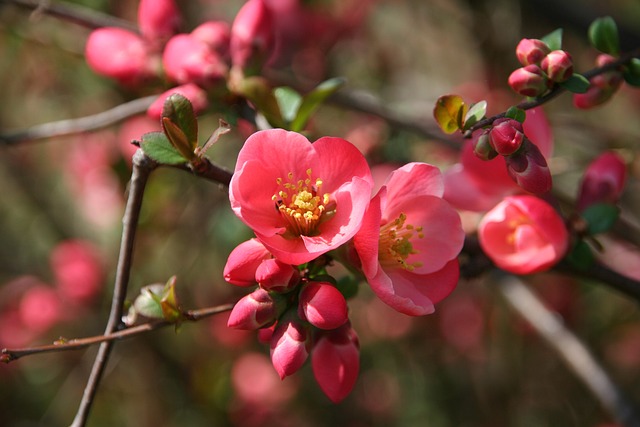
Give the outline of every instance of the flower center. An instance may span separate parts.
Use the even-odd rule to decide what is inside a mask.
[[[420,252],[413,248],[411,240],[416,238],[420,239],[424,238],[423,228],[414,226],[406,223],[406,215],[402,212],[394,221],[389,222],[382,226],[380,230],[379,249],[379,261],[382,266],[391,267],[399,267],[411,272],[416,268],[422,267],[423,263],[419,262],[408,263],[407,260],[410,255],[418,254]]]
[[[319,225],[335,214],[335,202],[330,202],[329,193],[322,194],[321,190],[323,183],[320,178],[312,179],[312,169],[307,169],[305,179],[294,180],[293,172],[289,172],[286,181],[278,177],[276,181],[280,189],[272,197],[276,208],[287,222],[287,230],[285,237],[313,236],[317,234]]]

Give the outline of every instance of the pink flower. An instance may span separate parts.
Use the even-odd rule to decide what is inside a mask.
[[[479,241],[483,250],[492,261],[500,268],[516,274],[529,274],[546,270],[559,261],[564,255],[568,246],[569,238],[567,230],[561,217],[548,203],[536,197],[527,195],[507,197],[484,216],[479,225]]]
[[[272,129],[258,132],[249,137],[240,152],[233,177],[230,184],[230,199],[232,208],[238,217],[253,230],[258,238],[273,255],[282,262],[294,265],[303,264],[349,241],[358,230],[369,202],[373,181],[366,160],[354,146],[340,138],[324,137],[311,144],[303,135],[278,129]]]
[[[270,341],[271,355],[272,364],[282,379],[293,374],[301,368],[308,356],[307,342],[308,334],[306,329],[300,322],[294,319],[282,320],[278,322]]]
[[[100,290],[103,280],[104,274],[99,255],[96,249],[91,243],[79,240],[67,240],[57,245],[52,252],[50,261],[52,270],[56,280],[56,285],[62,295],[75,302],[85,302],[95,296]]]
[[[490,143],[499,155],[510,155],[517,151],[523,143],[525,137],[521,123],[513,119],[503,118],[495,121],[489,133]]]
[[[436,167],[422,163],[410,163],[393,172],[371,202],[360,230],[354,239],[354,245],[361,262],[361,268],[370,286],[380,299],[398,311],[411,315],[423,315],[434,312],[434,304],[446,297],[454,288],[459,276],[457,257],[464,243],[464,236],[459,215],[442,197],[444,185],[440,172]]]
[[[623,190],[626,179],[626,167],[623,159],[613,152],[605,152],[592,162],[587,168],[583,177],[580,188],[577,205],[578,209],[582,210],[591,205],[598,203],[605,203],[616,204]]]
[[[230,50],[232,65],[239,68],[251,71],[257,71],[266,61],[270,57],[274,50],[275,40],[274,20],[271,12],[263,0],[250,0],[245,3],[236,16],[231,29]]]
[[[535,64],[539,64],[548,53],[550,53],[550,49],[547,44],[540,40],[536,39],[529,39],[523,38],[518,44],[516,48],[516,55],[520,63],[524,66]]]
[[[538,65],[527,65],[512,72],[508,79],[508,83],[514,91],[523,96],[532,97],[536,97],[541,95],[547,91],[549,87],[549,82],[547,77]]]
[[[279,308],[277,303],[267,291],[258,287],[255,291],[242,298],[237,302],[232,310],[228,320],[228,326],[232,328],[251,330],[258,329],[273,323],[279,314]]]
[[[168,39],[177,32],[181,19],[178,8],[173,0],[141,0],[138,9],[138,25],[143,36],[149,41],[153,43],[162,43]]]
[[[190,33],[192,37],[208,45],[210,49],[211,49],[217,53],[222,57],[226,57],[228,55],[230,39],[230,29],[229,24],[223,21],[208,21],[201,24]]]
[[[30,329],[38,333],[44,332],[51,327],[62,318],[63,312],[63,308],[58,293],[52,288],[46,285],[39,285],[26,291],[20,302],[19,310],[22,323]]]
[[[261,242],[256,239],[251,239],[237,246],[230,254],[224,268],[223,274],[226,281],[237,286],[252,286],[256,284],[255,276],[257,269],[264,260],[271,258],[271,254],[264,246]]]
[[[256,270],[255,275],[255,279],[261,287],[269,291],[278,292],[286,292],[297,286],[300,280],[300,275],[298,270],[294,266],[282,262],[276,259],[269,258],[262,261]]]
[[[337,329],[321,333],[312,350],[312,367],[315,378],[322,390],[332,402],[337,403],[343,400],[351,391],[357,379],[359,371],[359,344],[357,335],[350,325],[345,325]]]
[[[554,50],[547,55],[543,60],[540,66],[552,82],[563,82],[570,78],[573,74],[573,63],[571,55],[567,52],[563,50]]]
[[[317,328],[328,330],[337,328],[346,323],[348,319],[347,304],[345,299],[341,292],[334,286],[327,282],[311,282],[303,288],[299,296],[299,306],[298,313],[300,318],[307,321]]]
[[[227,66],[220,56],[206,43],[188,34],[178,34],[170,39],[166,45],[163,53],[162,60],[165,71],[168,77],[179,84],[194,83],[204,87],[210,86],[222,80],[227,71]]]
[[[209,104],[206,91],[201,88],[198,85],[191,83],[174,87],[160,94],[147,110],[147,116],[159,120],[161,116],[164,104],[164,103],[169,96],[175,93],[181,94],[188,99],[191,103],[195,113],[198,114],[202,112],[208,108]]]

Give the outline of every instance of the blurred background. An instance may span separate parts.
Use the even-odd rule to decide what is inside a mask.
[[[429,316],[411,319],[386,307],[364,286],[349,304],[352,322],[361,342],[361,374],[352,394],[334,406],[319,389],[308,366],[282,382],[270,365],[268,347],[257,342],[256,333],[228,330],[225,313],[175,330],[168,328],[116,344],[90,417],[89,426],[391,426],[468,427],[614,426],[612,418],[536,332],[509,307],[488,276],[461,280],[456,290]],[[323,22],[274,67],[278,75],[306,88],[333,76],[347,77],[347,93],[366,93],[397,115],[424,124],[433,123],[432,108],[439,95],[457,92],[469,101],[488,100],[490,115],[520,101],[505,83],[517,64],[514,47],[522,37],[538,38],[562,26],[565,49],[572,53],[578,73],[593,68],[596,51],[588,46],[586,28],[594,18],[610,14],[618,23],[623,51],[640,47],[640,2],[625,0],[596,1],[422,0],[300,1]],[[12,348],[51,343],[59,337],[73,338],[101,334],[106,321],[119,245],[123,210],[130,173],[131,140],[159,127],[157,122],[142,115],[95,132],[1,146],[0,151],[0,346]],[[177,288],[185,308],[198,308],[236,301],[247,291],[223,282],[222,270],[229,252],[252,234],[231,212],[225,189],[181,171],[164,168],[154,171],[149,181],[138,232],[129,295],[132,300],[141,287],[177,276]],[[4,1],[0,3],[0,135],[47,122],[83,117],[165,89],[162,85],[128,88],[91,72],[82,53],[90,29]],[[547,272],[527,279],[531,287],[586,345],[629,399],[640,406],[640,315],[636,302],[596,282]],[[583,166],[604,149],[614,149],[629,162],[630,180],[623,199],[624,217],[637,223],[640,125],[640,91],[625,87],[606,105],[589,111],[575,110],[567,93],[546,106],[557,143],[551,160],[555,191],[569,200],[574,197]],[[0,368],[0,425],[15,427],[69,425],[75,413],[97,349],[30,356]],[[445,169],[457,161],[457,147],[387,124],[383,119],[330,102],[319,110],[310,127],[310,139],[325,135],[347,138],[366,153],[372,165],[424,160]],[[209,18],[232,21],[243,1],[179,1],[185,33]],[[208,152],[211,159],[231,170],[248,130],[240,123]],[[72,3],[136,22],[137,1],[85,0]],[[223,106],[203,114],[199,122],[202,138],[214,131],[220,118],[225,118]],[[640,266],[627,261],[630,250],[618,245],[615,257],[625,271],[640,281]]]

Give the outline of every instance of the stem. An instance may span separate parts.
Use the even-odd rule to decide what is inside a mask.
[[[146,323],[124,329],[111,333],[89,337],[67,340],[61,340],[51,345],[46,345],[20,349],[2,349],[3,362],[8,363],[28,355],[47,353],[76,350],[100,343],[118,340],[135,336],[158,329],[175,324],[175,323],[163,320]],[[195,322],[219,313],[231,310],[235,304],[225,304],[212,307],[186,311],[184,317],[186,321]]]
[[[157,166],[140,149],[133,155],[133,167],[128,198],[123,219],[123,230],[114,286],[114,292],[109,316],[104,335],[110,335],[120,328],[122,324],[123,306],[126,296],[132,261],[133,248],[138,221],[147,180],[151,171]],[[84,426],[112,348],[113,341],[106,341],[101,343],[79,407],[71,427],[80,427]]]
[[[620,424],[627,427],[640,427],[640,421],[633,407],[625,398],[606,372],[599,364],[579,338],[568,329],[564,325],[558,317],[548,310],[536,295],[516,277],[510,276],[498,280],[498,288],[507,301],[516,312],[529,322],[532,326],[562,358],[570,370],[583,382],[604,408]]]

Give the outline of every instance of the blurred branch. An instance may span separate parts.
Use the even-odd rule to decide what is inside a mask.
[[[123,227],[120,250],[116,271],[113,297],[109,316],[104,335],[110,335],[122,327],[123,306],[125,301],[131,268],[135,236],[144,193],[149,175],[158,166],[139,149],[133,156],[133,167],[128,197],[123,218]],[[84,426],[112,348],[113,341],[104,341],[100,346],[79,407],[71,427],[79,427]]]
[[[564,325],[559,317],[547,309],[536,295],[516,277],[509,276],[498,279],[498,288],[507,301],[516,312],[529,322],[532,326],[562,358],[568,366],[593,394],[604,408],[620,424],[627,427],[640,427],[640,422],[633,406],[626,399],[605,371],[598,363],[583,343],[568,329]]]
[[[592,280],[596,280],[603,283],[612,288],[634,299],[640,303],[640,282],[629,277],[621,274],[601,264],[597,263],[584,270],[577,269],[570,266],[568,263],[564,262],[556,266],[559,271]]]
[[[75,134],[101,129],[117,123],[135,115],[145,112],[152,103],[157,97],[157,95],[152,95],[124,103],[103,112],[84,117],[53,122],[37,125],[27,129],[19,130],[0,134],[0,144],[10,145],[27,141],[31,141]]]
[[[41,15],[45,14],[77,24],[90,29],[95,29],[103,27],[119,27],[133,32],[138,33],[137,26],[133,23],[75,4],[58,2],[52,4],[50,0],[0,0],[0,4],[10,4],[27,9],[32,10],[31,18],[37,18]]]
[[[109,342],[135,336],[171,325],[176,323],[163,320],[160,321],[150,322],[131,327],[115,332],[108,334],[69,340],[61,339],[50,345],[37,346],[23,349],[3,349],[1,360],[8,363],[29,355],[64,351],[77,350],[93,345],[105,342]],[[226,304],[194,310],[184,312],[185,320],[195,322],[213,315],[231,310],[235,304]]]

